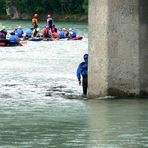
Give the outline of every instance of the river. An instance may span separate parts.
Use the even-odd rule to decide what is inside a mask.
[[[148,147],[148,103],[147,98],[137,98],[133,99],[129,98],[100,98],[93,100],[88,100],[82,97],[82,88],[78,84],[76,76],[76,70],[78,65],[83,59],[83,54],[88,52],[88,25],[83,23],[60,23],[56,22],[57,27],[73,28],[77,30],[78,35],[82,35],[84,39],[80,41],[48,41],[33,42],[29,41],[21,47],[0,47],[0,148],[139,148]],[[0,23],[7,26],[9,31],[13,30],[16,24],[20,24],[24,30],[30,26],[30,22],[22,21],[7,21],[1,20]],[[40,28],[43,26],[45,22],[40,22]]]

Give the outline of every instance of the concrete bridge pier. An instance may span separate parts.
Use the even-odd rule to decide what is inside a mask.
[[[106,96],[110,95],[115,96],[129,96],[148,95],[148,16],[148,0],[89,0],[89,63],[89,67],[88,74],[89,72],[88,83],[88,97],[91,98],[101,96]]]

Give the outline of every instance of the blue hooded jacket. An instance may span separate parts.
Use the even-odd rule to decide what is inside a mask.
[[[26,32],[25,32],[27,36],[31,36],[32,35],[32,31],[29,27],[28,31],[27,29]]]
[[[83,78],[87,78],[88,74],[88,61],[83,61],[85,62],[80,63],[77,69],[77,77],[80,82],[81,79],[81,75]]]
[[[18,28],[18,29],[14,32],[18,34],[16,35],[20,38],[21,38],[23,34],[23,30]]]
[[[65,38],[65,32],[62,30],[58,32],[60,36],[60,40],[61,39]]]

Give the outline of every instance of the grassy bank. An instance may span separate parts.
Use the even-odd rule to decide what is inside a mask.
[[[63,15],[53,14],[53,16],[55,20],[56,21],[60,21],[65,22],[63,21],[69,22],[67,21],[74,22],[88,22],[88,16],[83,14],[84,15],[76,14],[68,14],[64,15],[66,14]],[[5,15],[0,15],[0,19],[4,19],[5,20],[9,19],[10,21],[11,18]],[[46,20],[46,16],[47,14],[43,15],[41,15],[39,16],[39,20]],[[25,19],[22,20],[30,20],[31,20],[33,15],[28,15],[29,17]],[[21,20],[23,19],[19,19]]]
[[[70,14],[69,15],[65,15],[59,16],[60,15],[55,15],[54,14],[55,20],[60,21],[66,21],[79,22],[88,22],[88,16],[87,15],[73,14],[72,15]]]

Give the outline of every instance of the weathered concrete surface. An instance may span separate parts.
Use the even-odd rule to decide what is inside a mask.
[[[148,93],[148,65],[147,67],[148,59],[148,46],[147,42],[148,36],[148,25],[147,21],[148,7],[148,1],[146,0],[128,0],[89,0],[89,64],[88,93],[88,97],[93,97],[110,95],[125,96],[133,96]]]
[[[140,17],[140,24],[139,37],[140,43],[139,45],[140,51],[139,55],[140,54],[139,58],[140,60],[140,90],[141,95],[144,95],[148,93],[148,0],[139,0],[139,5],[140,5],[139,9],[140,15],[139,13]]]

